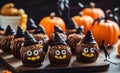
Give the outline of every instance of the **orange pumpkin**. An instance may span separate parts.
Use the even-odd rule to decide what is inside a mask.
[[[45,28],[46,32],[46,33],[50,38],[50,34],[54,32],[54,26],[56,25],[60,26],[63,30],[64,32],[66,28],[66,27],[64,22],[62,18],[58,17],[55,16],[55,13],[51,13],[50,16],[45,17],[40,21],[40,25],[41,25]]]
[[[120,58],[120,44],[119,42],[118,49],[118,54],[117,54]]]
[[[94,19],[95,19],[102,16],[103,18],[105,15],[103,10],[99,8],[95,8],[95,3],[91,2],[90,5],[89,9],[88,7],[82,10],[83,14],[86,15],[90,16]]]
[[[119,31],[119,27],[116,22],[110,20],[105,18],[99,18],[97,19],[93,22],[92,31],[95,38],[95,39],[99,45],[100,47],[102,44],[102,40],[106,40],[105,41],[106,46],[108,43],[111,47],[112,46],[118,42]]]
[[[72,19],[76,22],[78,26],[84,26],[84,32],[86,35],[86,32],[90,29],[91,29],[93,21],[94,21],[93,18],[87,15],[83,15],[80,11],[79,15],[75,16],[72,17]]]

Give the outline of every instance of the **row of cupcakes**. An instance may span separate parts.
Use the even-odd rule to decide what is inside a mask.
[[[36,37],[34,37],[34,34],[36,30],[31,34],[29,32],[30,30],[24,32],[21,27],[18,27],[16,34],[15,33],[10,25],[8,25],[6,29],[4,34],[1,39],[1,48],[3,51],[4,52],[12,52],[15,57],[21,58],[22,61],[24,65],[29,66],[37,66],[41,65],[41,64],[44,60],[45,56],[45,52],[44,48],[45,44],[43,43],[43,39],[36,40]],[[48,55],[51,65],[64,66],[68,66],[70,62],[72,55],[71,49],[64,38],[60,35],[60,33],[55,31],[54,34],[53,39],[49,41],[49,48]],[[76,49],[75,53],[78,61],[83,62],[89,62],[87,63],[93,62],[97,60],[99,54],[98,50],[98,46],[94,39],[93,35],[92,35],[91,31],[88,31],[85,37],[79,41],[75,47],[76,47]],[[76,36],[77,34],[78,36],[78,32],[81,32],[81,27],[77,32]],[[39,28],[40,33],[41,31],[40,26]],[[40,34],[37,34],[37,39],[38,37],[38,35]],[[58,28],[56,25],[55,28]],[[39,36],[40,37],[42,37],[42,35]],[[75,35],[74,33],[73,38]],[[45,34],[44,32],[43,34]]]

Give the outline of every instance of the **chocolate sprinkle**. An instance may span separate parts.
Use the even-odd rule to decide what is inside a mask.
[[[13,35],[15,35],[15,31],[13,29],[10,25],[8,25],[4,34],[4,36]]]
[[[25,36],[24,34],[25,40],[23,47],[24,46],[28,46],[38,44],[38,43],[32,35],[33,34],[28,33],[30,32],[25,31]]]
[[[92,30],[88,30],[85,37],[82,41],[82,43],[89,44],[95,44],[96,42],[91,31]]]
[[[24,37],[24,33],[23,29],[19,26],[17,27],[17,31],[15,37],[15,38],[19,38]]]

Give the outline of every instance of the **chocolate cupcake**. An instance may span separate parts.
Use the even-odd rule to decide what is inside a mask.
[[[84,27],[82,26],[78,28],[76,32],[77,33],[70,34],[67,39],[67,42],[71,49],[73,56],[75,54],[76,44],[81,41],[82,41],[82,39],[86,36],[82,33],[84,33]]]
[[[42,39],[42,41],[44,46],[43,49],[46,54],[48,47],[48,43],[49,39],[44,29],[40,24],[37,29],[32,33],[34,34],[32,34],[35,39],[39,42],[41,42]]]
[[[1,24],[0,26],[0,47],[1,49],[1,44],[2,36],[3,36],[5,31],[4,28],[1,27]]]
[[[48,54],[50,62],[51,65],[54,66],[68,66],[70,62],[72,54],[71,51],[70,47],[69,47],[65,41],[60,35],[58,32],[55,32],[55,36],[54,41],[52,41],[50,46]]]
[[[36,41],[35,39],[29,32],[25,31],[25,37],[24,35],[25,40],[23,44],[23,45],[20,50],[21,56],[21,58],[23,65],[27,66],[31,66],[31,67],[35,66],[39,66],[42,65],[43,60],[44,62],[45,54],[43,50],[43,46],[45,46],[43,44]],[[42,43],[42,40],[41,41]]]
[[[1,46],[1,50],[2,48],[3,52],[6,52],[11,53],[11,47],[10,49],[11,40],[15,39],[14,38],[15,32],[11,26],[9,25],[8,25],[3,36],[2,35]]]
[[[29,33],[33,33],[35,30],[36,28],[37,30],[37,26],[32,18],[29,18],[27,22],[27,28],[26,28]]]
[[[91,31],[89,30],[88,30],[85,37],[82,41],[83,42],[79,42],[76,47],[76,56],[78,61],[81,62],[86,63],[90,63],[96,61],[99,55],[98,49],[99,50],[98,46],[93,36]]]
[[[54,27],[54,34],[53,32],[50,36],[50,41],[53,41],[55,36],[55,32],[58,32],[62,37],[62,38],[66,40],[67,38],[66,34],[67,33],[63,32],[62,28],[56,25]]]
[[[76,33],[76,31],[78,27],[76,23],[71,19],[69,20],[69,24],[66,31],[67,36],[73,33]]]
[[[22,44],[24,41],[24,33],[23,29],[19,26],[18,25],[17,30],[15,37],[11,42],[11,47],[13,55],[15,58],[20,59],[21,55],[20,54],[20,49],[22,45]]]

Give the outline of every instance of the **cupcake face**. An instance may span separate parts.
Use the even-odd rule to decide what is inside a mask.
[[[97,58],[99,54],[98,53],[96,44],[86,44],[82,43],[79,45],[77,45],[76,53],[77,59],[78,60],[82,62],[92,62],[96,61]]]
[[[51,64],[58,65],[64,65],[69,64],[71,57],[71,52],[69,47],[64,45],[59,45],[51,47],[49,53],[49,57]]]

